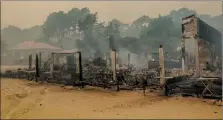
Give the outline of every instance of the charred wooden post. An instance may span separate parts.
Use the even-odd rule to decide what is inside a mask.
[[[164,88],[165,90],[165,96],[168,96],[169,94],[169,89],[167,85],[165,84]]]
[[[42,54],[43,53],[39,52],[39,58],[38,56],[39,60],[39,68],[43,67],[41,66],[42,64],[41,60],[42,62]]]
[[[38,77],[40,77],[39,72],[39,65],[38,54],[36,54],[36,62],[35,66],[36,70],[36,75],[35,73],[36,77],[36,82],[38,82]]]
[[[54,70],[54,53],[51,53],[51,59],[50,70],[50,74],[53,80],[54,76],[53,74]]]
[[[115,55],[116,63],[116,70],[119,70],[120,68],[120,61],[117,51],[116,53],[116,57]]]
[[[27,79],[30,80],[30,76],[31,78],[30,73],[30,72],[32,69],[32,54],[30,54],[28,58],[29,58],[28,70],[27,75]]]
[[[164,61],[164,56],[163,49],[162,45],[160,45],[159,50],[159,61],[160,75],[160,84],[162,87],[165,83],[165,74]]]
[[[128,67],[130,67],[130,53],[128,53]]]
[[[186,58],[185,60],[186,56],[185,58],[185,40],[182,36],[181,47],[181,52],[182,66],[182,73],[185,74],[187,73],[187,67],[185,63]]]
[[[110,70],[111,61],[110,60],[109,53],[106,53],[106,58],[107,68]]]
[[[147,83],[147,79],[143,79],[143,91],[144,97],[146,94],[146,89]]]
[[[77,52],[76,55],[77,53],[76,58],[76,63],[77,61],[76,66],[77,64],[76,69],[76,73],[78,77],[79,75],[78,80],[79,84],[81,84],[82,89],[84,86],[82,82],[83,81],[82,76],[82,63],[81,59],[82,61],[81,56],[81,52]]]
[[[31,72],[32,66],[32,54],[30,54],[29,57],[29,64],[28,68]]]

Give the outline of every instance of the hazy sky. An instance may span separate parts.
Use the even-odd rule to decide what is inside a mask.
[[[52,12],[59,11],[61,10],[66,12],[73,7],[82,8],[87,7],[93,12],[98,12],[98,16],[100,21],[108,21],[114,18],[116,18],[126,23],[130,23],[139,17],[143,15],[147,15],[151,17],[157,17],[159,14],[164,15],[168,14],[171,10],[180,8],[185,7],[196,10],[199,13],[205,14],[216,15],[222,14],[222,1],[200,1],[192,2],[194,1],[181,2],[177,2],[173,1],[169,2],[161,1],[137,1],[139,2],[133,1],[90,1],[92,2],[86,1],[16,1],[2,1],[1,6],[1,27],[5,27],[9,25],[14,25],[23,28],[31,27],[35,25],[41,25],[46,19],[48,15]]]

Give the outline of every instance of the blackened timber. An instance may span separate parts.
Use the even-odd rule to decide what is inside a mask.
[[[29,70],[33,69],[32,68],[32,54],[30,54],[29,57]]]
[[[50,69],[50,73],[52,80],[54,77],[53,78],[54,74],[53,76],[54,68],[54,53],[51,53],[51,60]]]
[[[39,60],[39,67],[41,70],[42,65],[41,67],[42,63],[42,54],[43,53],[39,52],[39,58],[38,56]]]
[[[36,83],[38,80],[37,81],[38,77],[40,77],[39,72],[39,65],[38,54],[36,54],[36,67],[35,65],[36,71]]]
[[[130,53],[128,53],[128,67],[130,67]]]
[[[78,77],[78,84],[83,88],[84,87],[83,83],[82,74],[82,65],[81,56],[81,52],[77,52],[76,55],[77,53],[76,58],[76,63],[77,61],[76,66],[76,74]],[[74,84],[75,86],[75,81]]]

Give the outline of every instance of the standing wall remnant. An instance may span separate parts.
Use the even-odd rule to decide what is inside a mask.
[[[187,71],[193,69],[197,72],[195,72],[196,77],[200,77],[200,72],[205,66],[207,62],[213,65],[213,61],[221,54],[215,54],[216,50],[216,45],[217,47],[220,40],[221,42],[221,33],[215,29],[204,22],[194,15],[193,15],[182,18],[182,68],[184,72],[189,72]]]

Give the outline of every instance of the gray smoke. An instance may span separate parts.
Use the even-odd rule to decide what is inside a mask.
[[[146,54],[140,54],[142,55],[132,53],[127,50],[128,49],[121,48],[119,49],[118,58],[120,59],[123,65],[124,64],[128,64],[128,55],[130,52],[130,64],[133,64],[136,68],[137,69],[147,68],[148,66],[148,61],[152,60],[152,56],[150,54],[144,55]]]

